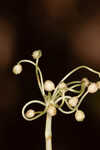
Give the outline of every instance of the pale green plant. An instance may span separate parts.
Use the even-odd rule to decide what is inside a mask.
[[[85,69],[99,76],[100,78],[100,72],[96,71],[89,67],[85,66],[80,66],[74,69],[70,72],[60,81],[56,87],[52,81],[48,80],[44,82],[43,78],[42,73],[39,66],[39,60],[42,55],[42,52],[39,50],[37,50],[32,53],[32,57],[36,60],[35,62],[30,60],[22,60],[17,63],[18,64],[13,67],[13,73],[16,74],[20,74],[22,71],[22,63],[27,63],[31,64],[35,67],[35,71],[39,88],[40,88],[41,93],[44,101],[36,100],[32,100],[26,103],[23,108],[22,111],[22,115],[25,120],[30,121],[34,120],[46,114],[46,118],[45,135],[46,146],[46,150],[52,150],[52,117],[56,115],[57,110],[58,110],[64,114],[70,115],[69,114],[75,113],[75,119],[78,121],[83,121],[85,117],[85,113],[81,110],[80,111],[79,107],[83,100],[87,95],[89,93],[93,93],[97,92],[100,88],[100,81],[94,82],[89,81],[87,78],[84,78],[80,81],[72,81],[67,83],[65,82],[67,78],[71,76],[72,74],[81,69]],[[45,110],[41,111],[37,111],[30,109],[26,112],[27,107],[33,104],[39,104],[43,106]],[[70,92],[74,94],[76,96],[69,96]],[[68,109],[69,110],[65,110],[64,108],[64,105],[66,105]]]

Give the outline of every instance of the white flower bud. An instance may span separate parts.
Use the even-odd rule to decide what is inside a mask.
[[[49,80],[46,80],[44,84],[44,88],[45,90],[51,92],[49,91],[53,91],[55,88],[55,86],[53,82]]]
[[[42,54],[41,50],[35,50],[32,54],[33,59],[39,59],[42,55]]]
[[[83,78],[82,81],[83,83],[84,81],[85,87],[88,87],[89,83],[89,80],[87,78]]]
[[[55,107],[54,106],[50,104],[48,107],[47,112],[50,116],[55,116],[57,112]]]
[[[96,83],[91,83],[88,87],[88,93],[93,93],[97,92],[98,88]]]
[[[81,110],[77,110],[75,114],[75,117],[76,121],[80,122],[84,120],[85,118],[85,113]]]
[[[100,82],[99,80],[96,84],[98,89],[100,89]]]
[[[35,111],[31,109],[30,109],[25,113],[27,114],[25,114],[27,118],[31,118],[35,116]]]
[[[78,97],[75,96],[75,97],[70,98],[69,101],[68,101],[71,106],[74,107],[77,105],[78,101]]]
[[[22,65],[20,64],[18,64],[14,66],[12,72],[13,70],[14,75],[15,73],[16,75],[21,73],[22,71]]]
[[[67,89],[67,87],[66,83],[62,82],[61,82],[58,87],[60,88],[58,89],[64,90],[62,89]]]

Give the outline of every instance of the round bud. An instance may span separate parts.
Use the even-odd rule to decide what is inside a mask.
[[[67,87],[66,83],[62,82],[61,82],[58,87],[60,88],[58,89],[64,90],[62,89],[67,89]]]
[[[31,118],[35,116],[35,111],[31,109],[30,109],[25,113],[27,114],[25,114],[27,118]]]
[[[47,113],[51,116],[55,116],[57,112],[55,107],[53,105],[49,105],[47,111]]]
[[[89,83],[89,80],[87,78],[83,78],[82,81],[83,83],[84,81],[85,87],[88,87]]]
[[[39,59],[42,55],[42,54],[41,50],[35,50],[32,54],[33,59]]]
[[[53,82],[49,80],[46,80],[44,84],[44,88],[45,90],[51,92],[49,91],[53,91],[55,88],[55,86]]]
[[[75,114],[75,117],[76,121],[80,122],[84,120],[85,118],[85,113],[81,110],[77,110]]]
[[[20,64],[18,64],[14,66],[12,72],[13,70],[14,75],[15,73],[16,75],[21,73],[22,71],[22,65]]]
[[[97,92],[98,88],[96,83],[91,83],[88,87],[88,93],[93,93]]]
[[[71,106],[74,107],[77,105],[78,101],[78,97],[75,96],[75,97],[70,98],[69,101],[68,101]]]
[[[100,89],[100,82],[99,80],[96,84],[98,89]]]

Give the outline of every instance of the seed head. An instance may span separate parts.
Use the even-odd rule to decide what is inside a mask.
[[[67,87],[66,83],[62,82],[61,82],[58,87],[59,87],[60,90],[64,90],[68,88]]]
[[[26,116],[27,118],[31,118],[35,116],[35,111],[31,109],[30,109],[26,112]]]
[[[44,83],[44,88],[45,90],[50,92],[54,90],[55,88],[55,87],[54,83],[50,80],[46,80]]]
[[[96,84],[98,89],[100,89],[100,82],[99,80]]]
[[[96,83],[91,83],[88,87],[88,93],[93,93],[97,92],[98,88]]]
[[[81,110],[77,110],[75,114],[75,117],[76,121],[80,122],[84,120],[85,118],[85,113]]]
[[[14,75],[15,73],[16,75],[21,73],[22,71],[22,65],[20,64],[18,64],[14,66],[12,72],[13,70]]]
[[[73,107],[75,107],[77,105],[78,101],[78,97],[75,96],[75,97],[70,98],[69,100],[69,104]]]
[[[35,50],[32,54],[33,59],[39,59],[42,55],[42,54],[41,50]]]
[[[83,83],[84,81],[85,87],[88,87],[89,83],[89,80],[87,78],[83,78],[82,81]]]

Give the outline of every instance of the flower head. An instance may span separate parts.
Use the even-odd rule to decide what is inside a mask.
[[[35,50],[32,54],[33,59],[39,59],[42,55],[42,54],[41,50]]]
[[[25,113],[27,114],[25,114],[27,118],[31,118],[35,116],[35,111],[31,109],[30,109]]]
[[[77,105],[78,101],[78,97],[74,96],[76,97],[71,97],[68,102],[72,107],[75,107]]]
[[[85,113],[81,110],[77,110],[75,114],[75,117],[76,121],[80,122],[84,120],[85,118]]]
[[[99,80],[96,84],[98,89],[100,89],[100,82]]]
[[[87,88],[89,84],[89,80],[87,78],[83,78],[82,81]]]
[[[46,80],[44,83],[44,89],[49,92],[53,91],[55,88],[55,87],[54,83],[50,80]]]
[[[21,73],[22,71],[22,65],[20,64],[18,64],[14,66],[12,72],[13,70],[14,75],[15,73],[16,75]]]
[[[88,88],[88,92],[90,93],[94,93],[97,92],[98,88],[96,83],[91,83]]]

